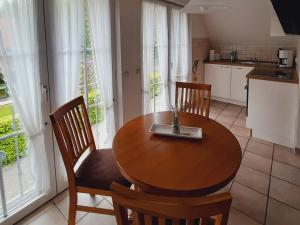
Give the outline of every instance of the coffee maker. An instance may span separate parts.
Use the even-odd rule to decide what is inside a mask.
[[[277,53],[278,59],[278,67],[293,67],[294,59],[293,50],[286,50],[279,48],[278,51],[278,55]]]

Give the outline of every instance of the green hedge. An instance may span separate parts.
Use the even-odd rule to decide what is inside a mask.
[[[16,143],[18,144],[19,150],[19,155],[20,159],[25,154],[26,144],[26,139],[25,135],[21,134],[23,135],[19,135],[16,137],[9,138],[5,140],[0,141],[0,151],[4,152],[6,153],[6,157],[4,161],[3,160],[3,165],[8,165],[13,164],[16,160]],[[14,132],[12,128],[12,120],[13,119],[5,117],[7,118],[1,118],[0,121],[0,137]],[[17,119],[16,122],[16,126],[17,130],[20,130],[20,123]]]
[[[150,82],[149,87],[150,95],[150,99],[154,98],[154,96],[159,96],[161,94],[162,90],[162,88],[160,84],[157,84],[161,81],[161,77],[159,72],[157,71],[155,71],[150,74]]]
[[[89,107],[89,118],[92,125],[103,122],[104,118],[104,108],[100,106]],[[91,91],[88,95],[89,106],[92,106],[98,101],[96,100],[100,98],[100,94],[93,91]]]

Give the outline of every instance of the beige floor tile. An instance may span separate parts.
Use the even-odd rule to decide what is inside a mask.
[[[296,210],[292,208],[273,199],[269,198],[268,205],[268,210],[267,214],[266,225],[299,225],[300,223],[300,211]]]
[[[39,217],[44,214],[50,209],[54,206],[52,202],[49,202],[45,204],[44,205],[37,209],[27,216],[17,223],[15,224],[18,225],[27,225],[35,220]]]
[[[209,112],[209,113],[213,113],[218,115],[217,116],[222,112],[222,109],[218,108],[210,107]]]
[[[234,121],[233,125],[240,127],[246,127],[246,121],[247,120],[238,118]]]
[[[247,216],[241,212],[233,208],[231,208],[228,223],[228,225],[258,225],[262,224],[258,222],[251,218]]]
[[[296,185],[300,186],[300,169],[288,165],[274,160],[273,162],[272,169],[272,176],[276,177],[281,179],[292,183]]]
[[[246,120],[246,114],[241,112],[242,113],[239,113],[237,118],[240,119]]]
[[[249,137],[251,135],[251,131],[250,129],[236,126],[232,126],[231,131],[233,133],[236,135],[243,137]]]
[[[229,130],[230,130],[230,129],[232,125],[225,122],[217,121],[217,122],[221,124]]]
[[[235,119],[236,118],[232,117],[220,114],[216,119],[216,121],[221,122],[223,122],[231,125],[234,121]]]
[[[287,182],[281,180],[274,177],[271,177],[270,193],[270,197],[271,197],[279,201],[287,204],[299,210],[300,210],[300,187]]]
[[[247,146],[246,150],[253,153],[263,156],[267,158],[272,159],[273,153],[273,147],[272,145],[268,145],[263,143],[254,141],[255,140],[250,139]]]
[[[253,153],[246,151],[245,152],[243,157],[242,164],[243,164],[251,168],[258,170],[267,174],[270,174],[271,170],[271,168],[272,160],[269,159]]]
[[[28,225],[67,225],[67,221],[66,219],[52,203],[47,210],[44,211],[44,213],[37,217],[36,217],[29,222]]]
[[[98,224],[105,225],[116,225],[116,221],[115,216],[99,214],[89,213],[78,222],[77,225],[94,225]],[[107,208],[111,207],[111,206],[107,201],[103,201],[96,207]]]
[[[269,181],[270,176],[257,170],[255,170],[243,165],[242,164],[235,178],[235,181],[244,186],[248,187],[257,191],[261,193],[266,195],[268,194],[269,182]]]
[[[68,191],[65,191],[54,199],[53,202],[55,205],[68,220],[69,206],[69,195]],[[95,206],[100,203],[103,199],[103,197],[97,195],[93,197],[87,194],[80,193],[78,196],[78,204],[80,204],[90,206]],[[78,211],[76,214],[76,221],[78,222],[81,218],[87,214],[86,212]]]
[[[230,110],[225,108],[221,113],[220,115],[228,116],[236,118],[238,116],[239,112],[239,111]]]
[[[241,149],[246,149],[247,144],[249,139],[247,138],[242,137],[238,136],[236,136],[237,139],[241,147]]]
[[[214,99],[211,103],[211,107],[216,108],[224,109],[228,104],[228,103],[218,101],[214,101]]]
[[[269,142],[258,138],[252,137],[251,138],[252,140],[258,142],[269,145],[274,146],[274,143]]]
[[[275,147],[274,150],[274,160],[276,160],[290,165],[295,167],[300,168],[300,154],[298,153],[293,152],[280,149]]]
[[[233,207],[239,210],[250,217],[251,217],[258,221],[262,223],[264,222],[266,209],[267,200],[267,196],[266,196],[248,188],[241,185],[235,182],[234,182],[231,189],[231,193],[233,197],[232,207]]]
[[[228,104],[225,109],[226,110],[232,111],[236,111],[240,113],[242,109],[242,106],[233,104]]]
[[[215,112],[210,110],[209,114],[209,118],[214,120],[215,118],[216,120],[217,116],[221,113],[219,112]]]

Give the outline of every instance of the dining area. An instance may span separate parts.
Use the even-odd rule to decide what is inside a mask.
[[[116,132],[111,150],[104,149],[100,150],[96,149],[91,127],[83,97],[81,96],[63,105],[50,115],[53,128],[64,162],[68,176],[69,194],[68,225],[75,225],[77,211],[114,215],[118,225],[129,224],[184,224],[216,224],[227,225],[232,198],[230,192],[217,193],[233,180],[240,166],[242,157],[241,147],[237,139],[228,129],[218,122],[209,118],[209,113],[211,101],[211,85],[207,85],[198,83],[176,82],[176,91],[175,104],[171,111],[157,112],[139,116],[127,122]],[[113,209],[93,207],[78,204],[78,193],[106,196],[112,197]]]

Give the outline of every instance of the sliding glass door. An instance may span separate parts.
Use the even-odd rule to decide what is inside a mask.
[[[110,22],[111,15],[110,0],[80,0],[76,1],[62,0],[47,0],[46,11],[46,27],[48,35],[49,65],[51,87],[52,111],[56,110],[61,105],[80,95],[84,96],[97,148],[110,148],[115,131],[114,116],[112,73],[111,23]],[[55,141],[55,153],[56,159],[58,193],[67,188],[67,178],[63,162],[58,147]]]
[[[188,60],[189,44],[188,15],[180,11],[180,9],[174,7],[157,1],[148,0],[144,0],[142,6],[142,33],[143,81],[143,97],[144,113],[170,110],[170,104],[175,104],[175,83],[179,80],[187,80],[188,76]]]
[[[2,0],[0,3],[0,158],[1,162],[0,179],[0,191],[1,195],[0,214],[0,220],[5,224],[11,224],[15,222],[35,207],[34,206],[39,205],[46,201],[53,196],[56,190],[56,186],[53,169],[51,169],[54,161],[51,146],[52,141],[51,136],[51,131],[48,125],[48,116],[50,111],[48,91],[48,76],[46,66],[45,37],[43,22],[43,15],[39,13],[43,11],[43,5],[41,1],[33,0],[26,0],[22,1],[14,0]]]

